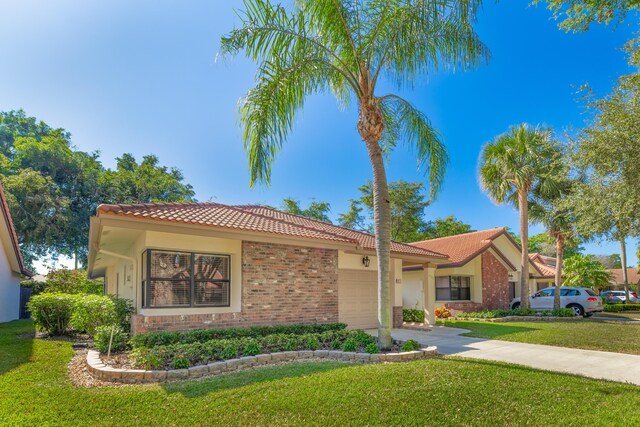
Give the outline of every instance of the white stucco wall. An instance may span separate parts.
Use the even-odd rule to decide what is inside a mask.
[[[19,315],[20,283],[20,276],[12,271],[9,261],[7,250],[4,244],[0,244],[0,322],[5,322],[18,319]]]

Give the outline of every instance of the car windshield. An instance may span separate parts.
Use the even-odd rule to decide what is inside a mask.
[[[585,291],[588,295],[593,296],[597,296],[597,295],[593,290],[589,289],[585,289]]]

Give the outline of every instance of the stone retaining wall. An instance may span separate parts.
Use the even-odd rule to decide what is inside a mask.
[[[377,354],[346,352],[334,350],[298,351],[291,351],[250,356],[215,362],[205,365],[194,366],[187,369],[165,370],[154,370],[150,371],[131,369],[118,369],[107,366],[102,363],[98,350],[89,350],[86,358],[89,373],[96,378],[106,381],[110,381],[126,383],[147,383],[192,379],[210,375],[214,375],[278,363],[299,360],[320,359],[335,360],[356,363],[368,363],[401,362],[429,358],[437,355],[437,347],[431,346],[418,350],[408,352]]]

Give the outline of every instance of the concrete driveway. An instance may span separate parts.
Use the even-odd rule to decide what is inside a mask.
[[[430,331],[420,331],[404,329],[392,329],[392,335],[394,339],[403,340],[413,339],[422,344],[437,346],[439,354],[511,363],[517,364],[539,369],[579,375],[599,379],[603,379],[640,385],[640,356],[609,352],[575,349],[545,345],[522,343],[466,337],[459,335],[470,331],[463,329],[439,326],[432,326]],[[371,335],[377,335],[377,330],[370,330]]]

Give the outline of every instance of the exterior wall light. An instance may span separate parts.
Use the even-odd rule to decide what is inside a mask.
[[[369,267],[370,263],[370,260],[368,256],[364,256],[362,259],[362,262],[365,267]]]

